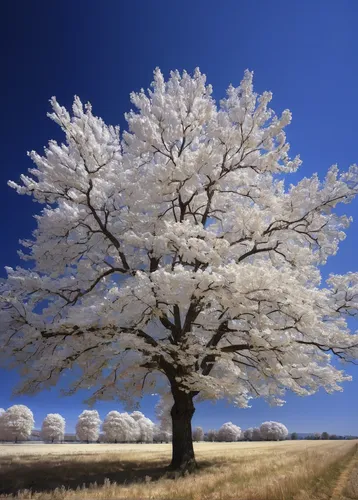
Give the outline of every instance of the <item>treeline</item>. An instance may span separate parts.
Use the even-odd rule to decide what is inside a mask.
[[[248,441],[277,441],[287,439],[288,435],[288,430],[285,425],[279,422],[268,421],[262,423],[260,427],[251,427],[245,430],[243,430],[239,427],[231,422],[228,422],[222,425],[218,430],[212,429],[205,433],[201,427],[196,427],[193,431],[193,437],[194,441],[223,442]]]
[[[158,426],[138,410],[132,413],[114,411],[110,411],[102,422],[97,410],[85,410],[79,415],[76,425],[76,440],[89,443],[97,442],[120,443],[167,443],[172,441],[171,426],[168,419],[162,418]],[[193,441],[224,442],[249,441],[276,441],[288,439],[296,440],[300,438],[296,432],[289,434],[285,425],[279,422],[268,421],[262,423],[260,427],[251,427],[245,430],[230,422],[224,423],[218,430],[212,429],[205,433],[202,427],[194,427],[193,432]],[[0,440],[18,442],[28,440],[32,435],[35,423],[32,411],[24,405],[14,405],[6,410],[0,409]],[[64,417],[56,413],[52,413],[47,415],[43,421],[38,437],[47,443],[59,443],[65,441],[65,429],[66,423]],[[307,435],[304,439],[318,440],[335,439],[356,439],[355,436],[341,436],[324,432]]]
[[[323,433],[315,433],[306,435],[303,439],[308,440],[331,440],[358,439],[358,436],[348,435],[344,435],[330,434],[326,432],[321,432]],[[292,433],[291,438],[292,439],[299,439],[297,433]]]
[[[169,442],[172,434],[160,426],[156,425],[142,413],[138,411],[131,413],[113,411],[109,412],[102,423],[97,410],[85,410],[79,415],[76,425],[76,440],[89,443],[102,441],[115,443],[130,442]],[[33,433],[35,423],[32,411],[24,405],[14,405],[6,410],[0,409],[0,440],[18,442],[28,440]],[[46,442],[57,443],[64,441],[66,423],[64,417],[56,413],[51,413],[46,416],[42,423],[39,438]]]

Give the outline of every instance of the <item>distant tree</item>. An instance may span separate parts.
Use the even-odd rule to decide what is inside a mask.
[[[44,441],[53,443],[54,442],[59,442],[63,441],[64,436],[65,432],[65,419],[59,414],[48,414],[43,421],[41,431],[41,437]]]
[[[204,440],[204,432],[202,428],[203,427],[195,427],[193,430],[193,441],[199,442]]]
[[[328,440],[329,438],[329,434],[326,432],[322,432],[321,437],[322,440]]]
[[[154,428],[153,438],[154,442],[161,443],[167,443],[171,441],[172,437],[171,432],[164,429],[161,426],[155,425]]]
[[[155,413],[158,420],[161,428],[163,431],[171,433],[172,431],[172,423],[171,410],[174,403],[172,395],[168,393],[161,396],[157,403],[155,407]]]
[[[246,429],[243,433],[244,439],[247,441],[252,441],[253,439],[253,434],[254,428],[251,427],[251,428]]]
[[[261,441],[263,439],[261,433],[260,428],[258,427],[254,427],[252,433],[252,440],[255,441]]]
[[[270,440],[276,441],[286,439],[288,435],[288,431],[286,427],[281,423],[272,421],[268,421],[261,424],[260,429],[260,433],[263,440],[272,441]]]
[[[335,434],[333,434],[329,436],[329,439],[332,440],[337,440],[338,438],[339,437]]]
[[[240,439],[241,435],[241,428],[237,426],[231,422],[227,422],[222,425],[218,431],[217,436],[218,441],[230,442],[237,441]]]
[[[140,438],[140,431],[138,423],[132,416],[125,412],[121,413],[117,411],[110,411],[105,418],[102,426],[106,441],[115,443],[122,442],[137,442]]]
[[[134,411],[130,416],[136,421],[138,428],[138,441],[145,443],[149,443],[153,442],[154,423],[142,413],[138,411]]]
[[[217,441],[217,431],[214,429],[210,429],[206,434],[206,440],[209,442],[213,442]]]
[[[131,403],[156,386],[167,386],[174,398],[171,410],[173,443],[171,468],[183,470],[196,468],[191,425],[196,399],[229,399],[241,407],[247,407],[251,398],[259,395],[274,404],[281,404],[286,389],[302,396],[313,394],[322,387],[329,392],[337,391],[348,377],[332,363],[332,354],[344,361],[358,357],[357,336],[350,333],[345,317],[357,309],[358,273],[331,276],[323,285],[320,268],[336,253],[351,219],[335,212],[336,204],[349,202],[357,195],[358,167],[354,165],[342,175],[334,165],[322,182],[314,175],[286,188],[283,177],[297,170],[301,163],[299,157],[291,159],[285,131],[292,114],[285,109],[279,117],[268,107],[273,95],[268,91],[259,96],[253,90],[253,74],[247,70],[239,87],[228,86],[226,98],[215,101],[205,76],[197,68],[193,74],[172,72],[167,82],[158,68],[150,90],[130,94],[133,108],[126,116],[129,128],[121,134],[118,127],[108,126],[76,97],[70,113],[52,97],[50,118],[60,126],[66,137],[62,144],[52,140],[42,155],[33,151],[29,154],[35,165],[28,175],[22,175],[20,183],[8,183],[20,193],[29,195],[43,206],[31,239],[25,239],[23,257],[34,265],[7,269],[8,277],[1,285],[0,319],[2,360],[26,368],[20,391],[34,393],[57,383],[65,370],[80,374],[68,392],[92,388],[91,403],[99,399],[122,399]]]
[[[298,436],[296,432],[292,432],[294,433],[291,433],[291,440],[297,440],[298,438]]]
[[[317,432],[315,433],[314,434],[314,440],[320,440],[321,438],[321,434]]]
[[[5,410],[2,408],[0,408],[0,441],[2,441],[6,439],[4,430],[3,426],[3,422],[2,418],[4,414]]]
[[[80,441],[93,442],[97,441],[99,437],[101,420],[100,420],[98,412],[95,410],[85,410],[79,415],[76,427],[76,435]]]
[[[23,440],[27,440],[31,435],[31,433],[34,427],[34,419],[32,411],[28,407],[24,405],[13,405],[4,412],[1,417],[1,421],[5,438],[7,440],[13,440],[16,442]]]

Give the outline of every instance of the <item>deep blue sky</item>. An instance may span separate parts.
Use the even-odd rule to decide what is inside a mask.
[[[53,1],[3,0],[0,10],[2,60],[1,105],[0,229],[2,236],[0,251],[0,276],[5,276],[4,265],[18,265],[18,238],[27,238],[34,227],[33,213],[40,208],[28,198],[19,196],[5,184],[9,178],[15,180],[32,165],[25,152],[31,149],[40,151],[50,138],[62,139],[59,130],[46,116],[49,98],[54,94],[63,105],[70,106],[74,94],[92,102],[95,112],[109,123],[124,125],[123,114],[129,110],[129,92],[150,85],[153,69],[158,65],[166,75],[170,69],[186,69],[191,72],[198,65],[214,86],[214,97],[220,99],[229,83],[238,85],[246,67],[254,70],[256,91],[271,90],[274,94],[273,108],[278,112],[288,107],[293,113],[293,122],[288,131],[292,154],[300,153],[304,163],[299,173],[287,182],[317,172],[321,175],[335,162],[343,169],[358,160],[356,118],[358,114],[357,80],[358,74],[357,41],[358,3],[354,0],[302,0],[298,1],[236,0],[217,1],[187,0],[173,1],[69,0]],[[349,366],[348,370],[357,380],[345,384],[343,393],[333,395],[319,394],[305,399],[288,394],[286,406],[272,409],[261,401],[253,401],[253,408],[246,410],[235,409],[222,403],[199,405],[193,422],[206,428],[217,427],[229,420],[245,428],[268,419],[283,421],[289,428],[300,432],[321,431],[358,434],[358,368]],[[61,412],[68,421],[68,430],[72,430],[77,416],[83,409],[84,394],[59,399],[57,389],[31,397],[9,398],[18,374],[1,371],[0,408],[16,403],[27,404],[34,411],[37,427],[48,412]],[[358,238],[358,202],[345,207],[345,211],[356,218],[338,255],[329,261],[324,273],[358,271],[355,255]],[[96,405],[102,417],[111,409],[122,409],[116,402]],[[154,396],[143,401],[142,410],[153,419]]]

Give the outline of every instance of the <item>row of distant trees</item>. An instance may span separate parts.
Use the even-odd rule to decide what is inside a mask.
[[[130,414],[125,412],[110,411],[102,423],[97,410],[85,410],[79,415],[76,427],[76,436],[79,441],[90,442],[102,441],[107,442],[169,442],[171,438],[171,429],[167,418],[160,418],[160,424],[156,425],[142,413],[137,411]],[[210,430],[205,435],[201,426],[193,429],[193,439],[197,441],[212,441],[232,442],[242,440],[256,441],[261,440],[278,440],[287,439],[288,431],[284,425],[278,422],[265,422],[258,428],[250,428],[244,431],[238,426],[230,422],[226,422],[217,430]],[[0,439],[4,441],[21,441],[29,439],[34,428],[34,419],[32,411],[24,405],[15,405],[6,410],[0,409]],[[51,413],[46,416],[42,423],[40,438],[46,442],[63,442],[65,433],[65,418],[57,413]]]
[[[85,410],[79,415],[76,427],[76,436],[79,441],[95,442],[100,439],[107,442],[168,442],[171,438],[170,433],[155,424],[141,412],[136,411],[131,414],[114,411],[109,412],[102,423],[97,410]],[[14,405],[6,410],[0,409],[0,441],[23,441],[29,439],[34,429],[34,419],[32,411],[26,405]],[[64,417],[57,413],[51,413],[46,416],[42,423],[40,438],[46,442],[60,442],[64,440],[66,423]],[[100,434],[102,424],[102,434]]]
[[[358,439],[358,436],[349,435],[349,436],[344,435],[330,434],[327,432],[323,432],[321,433],[317,433],[309,434],[304,437],[304,439],[309,440],[333,440],[352,439]],[[291,440],[295,440],[299,439],[298,434],[294,431],[291,435]]]
[[[140,442],[144,443],[159,442],[170,442],[172,436],[168,419],[161,417],[159,426],[155,424],[141,412],[137,411],[130,414],[125,412],[110,411],[102,422],[96,410],[85,410],[79,415],[76,427],[76,437],[79,441],[88,442],[95,442],[100,441],[116,443],[127,442]],[[285,425],[279,422],[268,421],[263,423],[258,427],[251,427],[245,430],[230,422],[224,423],[218,430],[212,429],[205,433],[202,427],[194,427],[193,432],[193,441],[221,442],[250,441],[276,441],[288,439],[294,440],[299,438],[298,434],[294,432],[290,436]],[[15,405],[6,410],[0,409],[0,440],[17,442],[29,439],[34,428],[34,417],[30,409],[24,405]],[[46,416],[42,423],[40,437],[43,441],[52,443],[64,441],[65,432],[65,418],[58,413],[51,413]],[[325,432],[308,435],[304,439],[318,440],[337,439],[344,439],[345,437]]]
[[[277,441],[287,439],[288,435],[288,431],[285,425],[281,423],[272,421],[262,422],[261,427],[251,427],[245,430],[243,430],[238,426],[230,422],[225,423],[218,430],[212,429],[205,433],[201,427],[194,428],[193,433],[193,441],[206,441],[213,442],[217,441],[221,442],[248,441]]]

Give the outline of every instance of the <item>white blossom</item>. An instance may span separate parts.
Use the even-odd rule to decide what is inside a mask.
[[[80,441],[93,442],[98,440],[100,431],[100,427],[101,421],[98,412],[95,410],[85,410],[79,415],[76,427],[76,433],[77,437]]]
[[[16,442],[22,440],[26,440],[29,438],[34,427],[34,419],[32,411],[28,407],[24,405],[13,405],[4,412],[1,416],[1,425],[3,430],[3,434],[6,440],[12,440]]]

